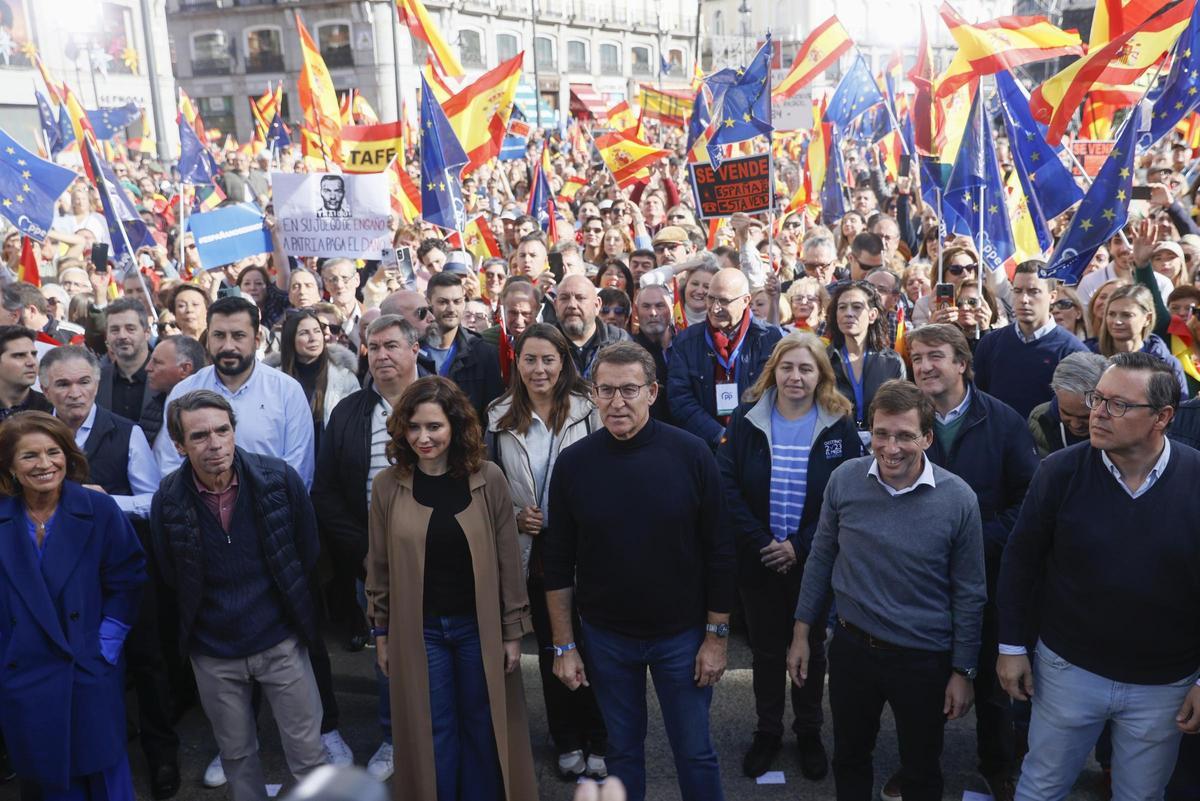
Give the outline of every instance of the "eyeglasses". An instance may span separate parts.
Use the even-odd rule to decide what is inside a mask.
[[[193,243],[190,243],[185,245],[185,249],[190,250],[194,250],[198,247]]]
[[[648,386],[648,384],[626,384],[621,386],[601,385],[593,386],[593,393],[599,398],[603,400],[612,400],[618,392],[624,400],[634,400],[639,396],[643,387]]]
[[[728,309],[734,304],[749,296],[744,294],[733,298],[728,299],[706,294],[705,299],[706,305],[712,307],[719,306]]]
[[[601,234],[605,231],[603,228],[595,227],[585,228],[585,233],[596,234]]]
[[[1094,390],[1084,393],[1084,402],[1089,410],[1095,410],[1103,406],[1106,414],[1114,418],[1123,417],[1130,408],[1142,408],[1155,409],[1160,408],[1151,404],[1145,403],[1131,403],[1118,399],[1106,398]]]
[[[910,432],[902,432],[897,434],[893,434],[883,431],[871,431],[871,438],[874,443],[883,444],[894,443],[900,445],[912,445],[917,443],[921,438],[921,436]]]
[[[428,306],[424,306],[416,308],[415,312],[418,319],[423,321],[432,312],[432,308]]]
[[[620,315],[627,315],[629,312],[629,308],[624,306],[606,306],[601,308],[601,313],[607,315],[611,314]]]
[[[948,273],[956,276],[961,275],[966,271],[977,273],[978,269],[978,263],[971,263],[964,265],[947,265],[945,268]]]
[[[791,220],[785,223],[781,226],[785,229],[798,229],[802,227],[802,222],[797,220]]]
[[[979,299],[972,297],[966,297],[964,298],[960,298],[958,302],[961,306],[968,308],[975,308],[979,306]]]
[[[672,220],[688,220],[688,215],[681,213],[667,215],[667,219]]]
[[[338,323],[327,323],[321,322],[321,331],[326,334],[332,334],[335,336],[340,336],[343,332],[343,326]]]
[[[158,335],[162,336],[172,329],[178,331],[179,329],[176,323],[168,321],[169,322],[160,322],[155,324]]]
[[[828,269],[833,266],[834,262],[830,261],[821,262],[811,261],[805,261],[803,263],[805,270],[818,271]]]
[[[1055,301],[1051,304],[1051,308],[1055,310],[1064,310],[1076,308],[1076,303],[1072,300],[1068,298],[1064,298]]]

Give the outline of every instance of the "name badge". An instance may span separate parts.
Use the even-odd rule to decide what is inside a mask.
[[[736,382],[730,383],[721,383],[716,385],[716,400],[717,414],[721,416],[730,414],[737,408],[738,402],[738,388]]]

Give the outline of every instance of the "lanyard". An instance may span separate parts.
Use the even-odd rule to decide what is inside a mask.
[[[453,364],[458,346],[458,340],[456,339],[449,350],[438,374],[443,377],[447,377]]]
[[[865,418],[864,395],[863,381],[856,377],[850,361],[847,349],[843,346],[840,352],[842,357],[846,373],[854,394],[856,419],[861,426]],[[867,364],[870,353],[864,350],[862,364],[864,378]]]
[[[720,366],[724,368],[730,380],[736,381],[736,368],[738,356],[746,341],[748,332],[741,337],[738,343],[730,354],[728,361],[724,360],[719,353],[711,336],[711,334],[706,325],[705,332],[705,337],[708,345],[713,352],[715,358]]]

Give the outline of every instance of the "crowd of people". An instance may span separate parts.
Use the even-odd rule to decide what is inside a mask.
[[[684,800],[723,799],[722,767],[755,778],[778,765],[786,744],[808,781],[833,774],[838,801],[941,799],[944,726],[974,710],[978,769],[997,801],[1064,799],[1093,751],[1116,799],[1200,798],[1200,737],[1200,662],[1198,505],[1200,377],[1200,238],[1182,143],[1153,149],[1140,165],[1153,196],[1093,259],[1076,287],[1045,278],[1037,259],[989,272],[970,237],[947,236],[909,178],[891,179],[847,141],[849,211],[830,221],[807,209],[778,217],[736,215],[711,228],[697,218],[679,155],[663,161],[633,191],[621,190],[588,152],[551,133],[554,192],[576,177],[586,181],[543,230],[527,206],[533,159],[491,163],[463,182],[467,210],[492,226],[501,255],[479,261],[423,220],[393,221],[394,246],[412,250],[414,274],[371,261],[287,253],[273,228],[273,251],[222,265],[202,264],[192,234],[179,231],[172,175],[148,159],[113,165],[159,245],[139,250],[132,269],[95,263],[92,247],[112,240],[94,190],[81,176],[37,251],[40,285],[19,279],[20,237],[4,236],[0,327],[0,577],[0,721],[7,761],[27,799],[133,799],[126,717],[146,758],[150,796],[167,800],[180,790],[178,716],[199,703],[218,746],[202,780],[238,801],[266,799],[256,719],[268,702],[291,776],[359,760],[402,801],[538,798],[526,690],[543,694],[554,769],[566,779],[618,777],[633,801],[646,798],[647,672],[653,681]],[[743,764],[719,766],[708,713],[726,666],[731,621],[750,641],[755,712],[745,715]],[[342,735],[330,646],[375,659],[379,736],[372,755],[353,755]],[[306,169],[288,153],[229,157],[221,181],[231,199],[254,198],[270,216],[272,170]],[[885,703],[895,717],[900,769],[876,778],[872,760]],[[536,644],[540,687],[524,686],[521,643]],[[649,126],[654,143],[682,152],[680,130]]]

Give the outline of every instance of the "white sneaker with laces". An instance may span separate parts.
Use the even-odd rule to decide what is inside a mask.
[[[583,750],[575,750],[560,755],[558,758],[558,769],[561,775],[565,778],[576,778],[582,775],[587,767]]]
[[[226,784],[227,780],[224,771],[220,755],[219,753],[208,765],[204,773],[202,781],[204,787],[209,788],[215,788],[220,787]]]
[[[353,765],[353,755],[349,747],[345,742],[337,729],[320,736],[324,747],[328,763],[333,766],[344,767]]]
[[[379,781],[385,781],[391,777],[394,769],[393,752],[393,745],[385,742],[381,744],[379,748],[367,763],[366,770],[373,777]]]
[[[605,756],[589,755],[586,762],[586,775],[595,780],[602,780],[608,776]]]

